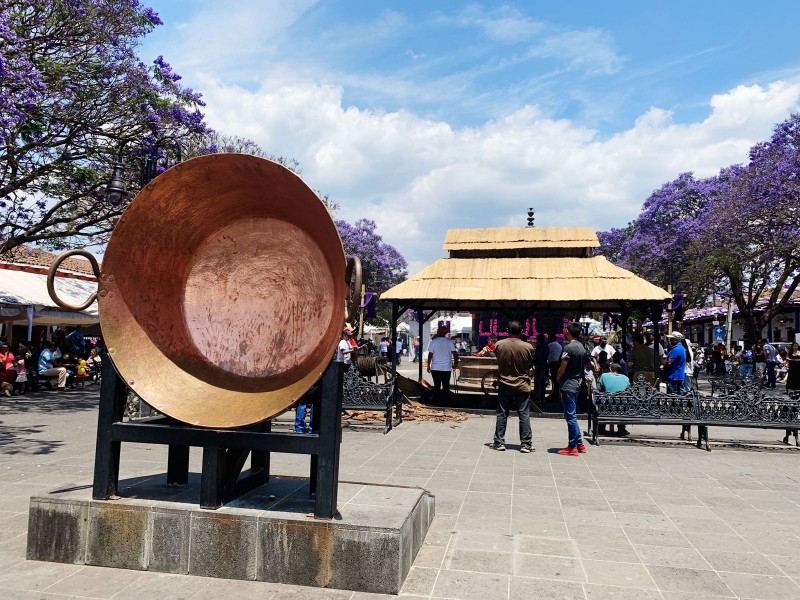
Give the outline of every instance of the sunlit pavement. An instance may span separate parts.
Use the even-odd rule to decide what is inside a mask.
[[[552,453],[566,442],[566,426],[560,419],[534,419],[535,454],[519,454],[515,419],[509,420],[508,450],[500,453],[487,448],[495,424],[492,416],[473,416],[461,423],[406,422],[385,437],[379,427],[346,427],[342,443],[342,480],[421,486],[436,494],[436,517],[401,594],[407,598],[501,599],[568,598],[790,598],[800,595],[800,451],[779,443],[783,431],[712,428],[710,454],[678,439],[678,427],[631,427],[632,439],[609,439],[580,457],[563,457]],[[233,581],[25,561],[28,496],[69,484],[89,484],[93,467],[97,389],[88,387],[84,392],[50,392],[0,401],[0,599],[137,598],[377,599],[383,596],[264,583]],[[126,444],[122,454],[121,479],[164,472],[166,447]],[[274,473],[303,476],[308,470],[308,457],[278,454],[272,459]],[[192,451],[192,470],[199,471],[200,451]]]

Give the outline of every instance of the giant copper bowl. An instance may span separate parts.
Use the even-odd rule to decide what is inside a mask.
[[[345,280],[345,255],[336,227],[321,200],[297,175],[275,162],[247,155],[219,154],[191,159],[167,171],[142,190],[118,222],[104,254],[98,295],[101,327],[108,351],[121,376],[138,395],[164,414],[193,425],[228,428],[260,422],[286,410],[318,380],[330,362],[340,336],[344,304],[349,291]]]

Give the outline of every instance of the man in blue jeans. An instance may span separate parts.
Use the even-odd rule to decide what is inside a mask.
[[[500,341],[496,344],[495,353],[497,358],[499,377],[499,389],[495,438],[490,448],[501,451],[506,449],[504,440],[509,412],[513,410],[517,412],[519,419],[520,453],[529,453],[533,451],[532,442],[532,433],[529,414],[529,405],[531,389],[530,371],[533,364],[534,347],[521,339],[521,324],[517,321],[510,321],[507,328],[508,338]]]
[[[766,366],[766,388],[776,388],[776,376],[777,352],[774,346],[766,339],[762,339],[763,350]]]
[[[685,375],[686,357],[685,350],[680,342],[684,337],[681,333],[676,331],[668,335],[667,339],[669,346],[666,359],[663,366],[663,376],[666,383],[667,392],[671,394],[681,394],[681,389],[683,385]]]
[[[561,360],[557,375],[557,381],[561,391],[561,397],[563,410],[568,429],[568,446],[557,453],[566,456],[576,456],[580,453],[586,452],[576,414],[577,398],[584,376],[584,367],[587,357],[586,349],[579,341],[581,327],[579,323],[572,322],[567,325],[566,332],[566,339],[568,343],[564,346],[561,356]]]

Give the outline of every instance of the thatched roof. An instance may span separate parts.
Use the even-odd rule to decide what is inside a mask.
[[[502,227],[500,228],[465,229],[451,229],[447,233],[443,249],[450,251],[457,250],[499,250],[529,248],[594,248],[601,247],[598,238],[593,228],[583,227]]]
[[[591,309],[613,308],[623,303],[650,301],[655,302],[669,300],[670,294],[664,290],[611,263],[602,256],[581,258],[572,257],[532,258],[454,258],[440,259],[411,278],[383,293],[380,299],[420,304],[454,305],[467,307],[496,306],[508,303],[553,306],[580,306]]]

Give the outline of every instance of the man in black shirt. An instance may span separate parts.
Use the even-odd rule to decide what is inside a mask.
[[[567,447],[557,452],[561,455],[574,456],[587,452],[582,440],[580,428],[577,421],[577,396],[584,379],[584,367],[587,353],[585,348],[578,340],[581,330],[580,323],[572,322],[567,325],[566,334],[567,344],[564,348],[561,357],[561,362],[557,376],[560,387],[564,415],[567,422],[569,439]]]

